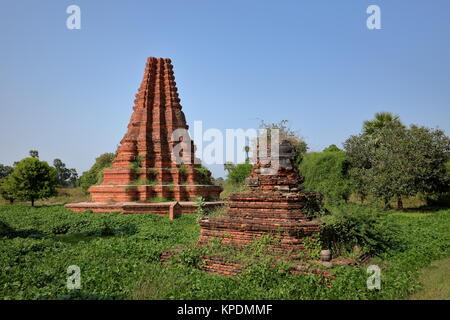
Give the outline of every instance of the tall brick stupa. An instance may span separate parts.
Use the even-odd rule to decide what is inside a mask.
[[[109,211],[100,209],[115,206],[110,203],[129,203],[125,205],[114,204],[126,212],[126,205],[141,206],[143,202],[149,202],[155,199],[172,199],[176,201],[192,201],[198,197],[202,197],[208,200],[218,199],[221,191],[221,187],[214,185],[211,180],[211,173],[199,164],[194,163],[195,158],[194,154],[195,150],[193,141],[187,136],[181,138],[173,137],[174,130],[181,129],[187,130],[188,126],[179,99],[171,59],[148,57],[143,79],[135,98],[133,110],[127,131],[120,143],[111,168],[103,170],[103,182],[99,185],[93,186],[88,190],[92,197],[92,203],[68,204],[68,208],[74,211],[80,211],[92,208],[96,211]],[[176,161],[174,148],[181,143],[184,147],[182,152],[177,155],[181,157],[183,161]],[[129,202],[139,202],[134,204]]]

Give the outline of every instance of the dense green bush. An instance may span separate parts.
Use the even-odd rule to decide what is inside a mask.
[[[252,164],[248,163],[244,163],[235,165],[229,167],[228,174],[228,179],[232,184],[236,184],[236,185],[244,183],[245,179],[250,176],[252,169]]]
[[[351,195],[352,185],[348,175],[348,163],[346,157],[345,152],[330,148],[331,151],[326,150],[322,152],[307,153],[304,157],[299,167],[301,173],[305,179],[304,184],[306,190],[321,192],[325,197],[324,199],[326,203],[338,203],[342,201],[347,201]]]
[[[370,255],[379,254],[393,248],[399,249],[403,244],[398,240],[400,231],[399,226],[391,221],[387,220],[387,214],[373,211],[369,209],[357,206],[347,206],[345,209],[335,208],[333,214],[325,216],[320,219],[324,222],[321,233],[321,240],[324,247],[332,249],[336,253],[344,254],[350,252],[355,245],[362,248],[364,252]]]
[[[87,171],[82,174],[79,180],[79,184],[86,195],[88,190],[90,186],[101,183],[103,176],[103,170],[110,167],[115,156],[115,153],[105,153],[96,158],[94,165]]]

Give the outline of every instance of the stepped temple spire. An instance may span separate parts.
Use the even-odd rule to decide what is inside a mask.
[[[118,150],[118,155],[114,161],[114,167],[119,168],[128,168],[133,161],[136,155],[142,156],[142,167],[159,167],[164,168],[175,167],[175,163],[171,162],[171,154],[173,147],[179,141],[171,141],[172,132],[177,129],[188,129],[178,94],[171,60],[167,58],[160,58],[148,57],[143,79],[135,100],[134,110],[126,133]],[[193,164],[193,150],[189,161]]]
[[[112,168],[104,170],[102,183],[89,189],[93,202],[137,202],[154,201],[154,199],[172,199],[178,201],[191,201],[199,197],[213,200],[219,198],[221,187],[213,185],[211,178],[211,173],[199,164],[194,163],[194,144],[187,133],[188,127],[180,102],[175,80],[171,59],[148,57],[142,82],[135,97],[133,110],[127,130],[116,152],[116,156],[113,161]],[[180,129],[186,133],[181,139],[173,133]],[[83,210],[72,204],[67,207],[76,211]],[[182,151],[177,155],[177,148],[181,143]]]

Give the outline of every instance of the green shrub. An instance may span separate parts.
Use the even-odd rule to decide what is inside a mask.
[[[349,199],[352,190],[351,181],[348,175],[348,162],[344,151],[325,151],[321,152],[307,153],[304,157],[299,167],[300,171],[304,178],[304,186],[306,190],[321,192],[325,197],[325,202],[330,203],[338,203]],[[329,150],[334,150],[336,149],[328,147]]]
[[[234,165],[230,167],[229,168],[228,176],[228,181],[236,185],[243,184],[246,178],[250,176],[252,169],[252,164],[248,163],[243,163],[241,164]]]
[[[194,169],[195,170],[197,174],[196,176],[197,180],[196,182],[199,184],[209,185],[212,184],[210,176],[211,176],[211,174],[209,170],[205,167],[201,166]]]
[[[142,161],[145,157],[145,155],[137,155],[131,163],[130,168],[135,170],[141,168],[142,168]]]
[[[336,253],[344,254],[350,252],[354,246],[358,246],[362,248],[364,252],[370,255],[380,254],[390,249],[397,248],[403,244],[399,241],[400,230],[397,224],[387,219],[387,214],[376,212],[355,206],[353,207],[349,206],[344,208],[335,209],[332,215],[325,216],[320,219],[324,222],[321,228],[321,240],[324,247],[332,249]]]
[[[329,213],[325,207],[324,209],[323,202],[323,195],[319,193],[315,192],[304,192],[300,194],[303,198],[304,205],[302,209],[302,213],[308,218],[318,218],[325,215],[329,214]]]
[[[107,168],[111,167],[113,159],[114,159],[115,155],[114,153],[105,153],[96,158],[94,165],[87,171],[82,174],[79,180],[79,183],[84,193],[87,194],[87,190],[93,185],[101,183],[103,179],[103,170]]]

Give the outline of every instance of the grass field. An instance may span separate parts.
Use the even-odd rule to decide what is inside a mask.
[[[419,276],[419,281],[423,284],[423,288],[420,289],[410,297],[410,299],[419,300],[450,300],[450,258],[446,258],[441,260],[435,261],[430,265],[422,269]]]
[[[401,233],[397,235],[403,245],[372,259],[371,263],[381,266],[382,289],[377,292],[366,288],[367,266],[353,267],[333,267],[332,272],[336,278],[329,287],[320,277],[313,275],[292,275],[281,267],[274,267],[264,262],[252,264],[240,277],[234,278],[207,274],[194,266],[195,253],[187,249],[178,261],[168,265],[161,264],[158,257],[164,250],[174,247],[193,247],[199,235],[198,215],[185,215],[173,221],[151,214],[122,215],[117,213],[106,214],[74,213],[67,210],[61,205],[42,205],[34,208],[24,205],[0,205],[0,299],[234,299],[377,299],[448,298],[448,280],[447,285],[447,295],[438,293],[443,278],[448,279],[448,259],[450,255],[450,209],[431,212],[401,212],[391,211],[386,213],[391,221],[401,225]],[[81,291],[69,292],[66,288],[67,268],[72,264],[81,268]],[[361,207],[356,210],[375,210]],[[445,261],[433,264],[435,260]]]

